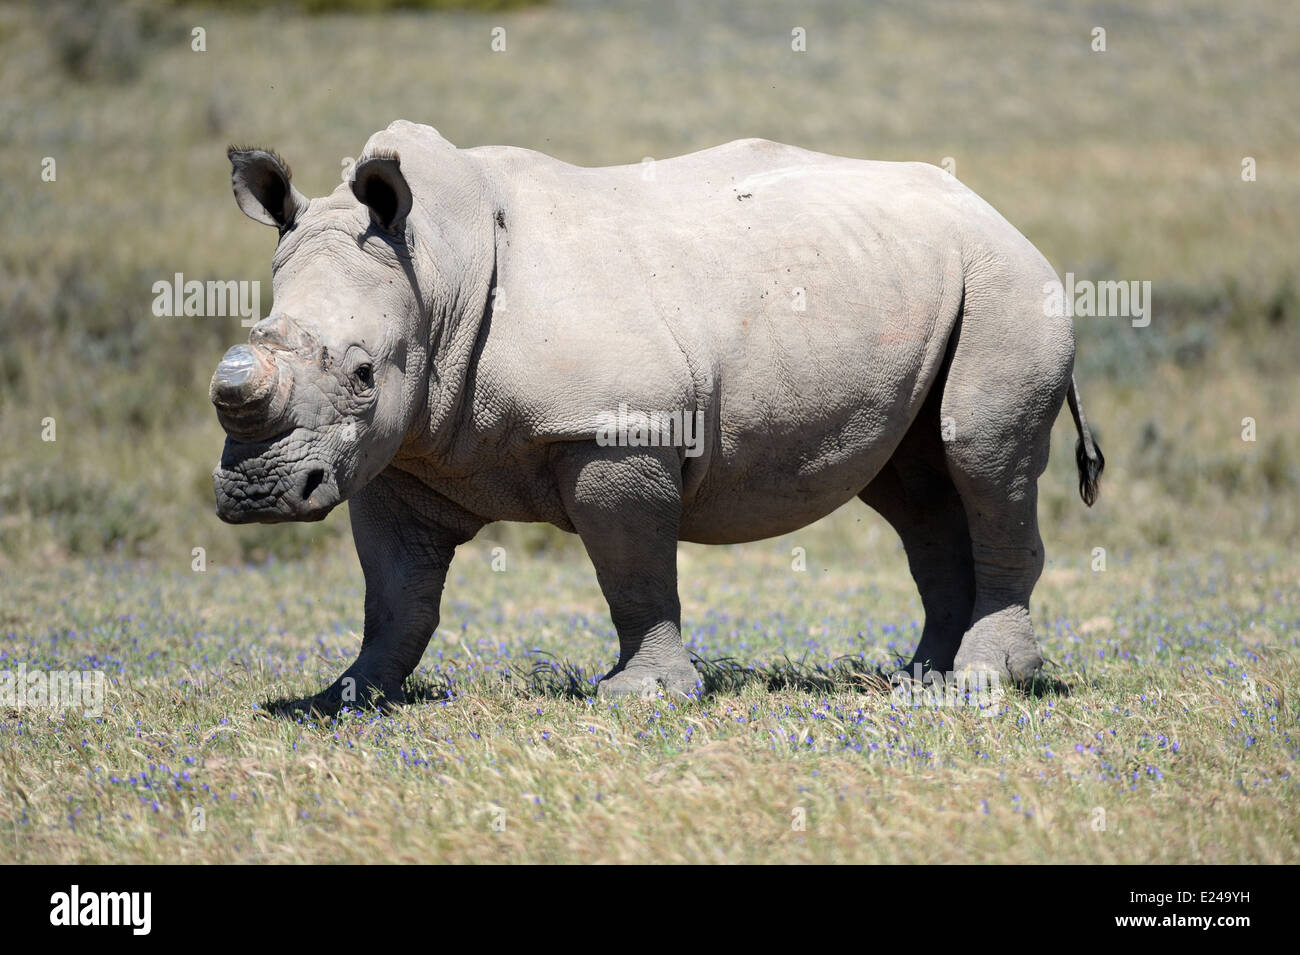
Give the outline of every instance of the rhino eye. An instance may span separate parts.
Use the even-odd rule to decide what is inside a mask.
[[[373,367],[369,364],[362,364],[355,370],[354,374],[358,382],[365,388],[370,388],[373,384]]]

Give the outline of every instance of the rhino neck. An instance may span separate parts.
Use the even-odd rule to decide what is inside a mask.
[[[473,184],[474,207],[455,216],[445,215],[432,227],[440,245],[435,261],[456,263],[454,268],[443,271],[434,279],[436,290],[429,312],[428,388],[424,391],[425,408],[413,418],[413,423],[399,456],[446,461],[462,421],[468,414],[473,368],[491,317],[492,290],[496,280],[496,254],[494,230],[497,202],[481,179]]]

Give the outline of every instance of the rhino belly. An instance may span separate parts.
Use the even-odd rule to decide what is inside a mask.
[[[731,543],[761,539],[793,531],[826,516],[861,492],[887,463],[921,407],[934,374],[921,349],[905,349],[890,362],[876,341],[855,362],[853,349],[839,348],[838,376],[825,365],[807,367],[799,382],[781,382],[768,375],[736,381],[719,395],[717,420],[708,454],[686,462],[682,539],[706,543]]]
[[[856,496],[884,466],[893,450],[893,445],[877,444],[832,462],[821,463],[809,468],[805,462],[792,462],[775,457],[744,472],[723,471],[715,482],[708,483],[683,511],[680,539],[699,543],[724,544],[760,540],[795,531],[825,517]]]

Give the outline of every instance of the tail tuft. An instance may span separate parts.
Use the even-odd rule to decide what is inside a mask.
[[[1093,456],[1089,456],[1084,440],[1081,436],[1076,443],[1076,459],[1079,475],[1079,491],[1082,499],[1090,508],[1098,498],[1100,478],[1105,466],[1105,460],[1100,448],[1093,444]]]
[[[1072,376],[1067,393],[1067,399],[1079,438],[1076,445],[1076,459],[1079,475],[1079,492],[1086,505],[1091,507],[1098,497],[1100,477],[1104,468],[1105,460],[1089,429],[1079,396],[1076,382]]]

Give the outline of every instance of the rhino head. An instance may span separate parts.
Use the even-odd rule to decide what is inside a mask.
[[[431,303],[422,296],[410,215],[414,201],[396,151],[377,151],[358,160],[351,180],[327,197],[309,200],[292,185],[289,167],[271,150],[230,148],[234,194],[240,208],[252,219],[276,228],[280,234],[272,265],[274,312],[253,327],[248,343],[230,348],[217,367],[209,392],[227,439],[214,476],[217,515],[229,523],[320,520],[387,466],[426,406]]]

